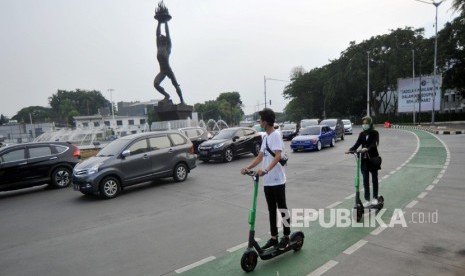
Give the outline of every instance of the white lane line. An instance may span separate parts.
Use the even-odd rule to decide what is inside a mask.
[[[437,179],[433,180],[432,184],[438,184],[440,180],[441,179],[435,178]]]
[[[397,171],[401,169],[403,167],[401,166],[400,166],[396,168]]]
[[[350,199],[356,196],[354,195],[356,194],[352,194],[344,198],[346,199]]]
[[[438,175],[437,178],[438,179],[442,178],[444,174],[442,174],[442,173]]]
[[[442,169],[444,170],[441,170],[440,174],[443,174],[441,175],[445,174],[446,169]]]
[[[176,273],[179,274],[184,272],[201,265],[211,261],[217,258],[213,256],[211,256],[194,263],[179,269],[175,270]]]
[[[384,180],[390,177],[390,175],[386,175],[382,177],[382,180]]]
[[[428,194],[427,192],[423,192],[419,194],[417,198],[422,199]]]
[[[331,260],[329,261],[312,272],[313,273],[308,274],[308,276],[319,276],[323,274],[338,264],[338,262],[333,260]]]
[[[415,200],[411,201],[406,207],[407,208],[411,208],[419,202]]]
[[[396,173],[395,169],[394,171],[391,171],[390,173],[391,175]]]
[[[434,187],[434,185],[429,185],[425,190],[429,191],[433,189]]]
[[[372,231],[370,234],[375,236],[378,235],[388,227],[384,226],[379,226],[379,227]]]
[[[342,252],[348,255],[350,255],[363,246],[368,242],[365,240],[361,240],[359,241],[353,245],[348,248],[344,251]]]
[[[329,205],[326,207],[324,208],[326,209],[330,209],[337,206],[338,205],[342,203],[341,201],[336,201],[338,202],[334,202],[334,203]]]
[[[231,253],[247,246],[248,244],[248,242],[244,242],[244,243],[238,245],[230,248],[225,251],[227,251]],[[260,238],[258,238],[254,239],[258,242],[260,241]]]

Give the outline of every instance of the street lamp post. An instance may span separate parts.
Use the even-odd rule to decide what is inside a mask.
[[[114,108],[113,104],[112,93],[114,90],[115,89],[109,89],[106,91],[110,92],[111,104],[111,108],[113,123],[113,125],[116,129],[116,124],[114,112]]]
[[[414,49],[412,49],[412,90],[416,89],[415,88],[415,78],[414,61]],[[416,97],[414,97],[413,110],[413,123],[415,126],[416,122]]]
[[[264,76],[264,94],[265,104],[265,108],[267,108],[267,97],[266,90],[267,84],[266,86],[266,81],[269,80],[284,82],[288,82],[290,81],[277,79],[271,78],[266,78],[266,76]],[[271,106],[271,101],[270,104]]]
[[[370,51],[367,51],[367,116],[370,116],[370,65],[370,60],[369,55],[370,57]]]
[[[435,100],[437,87],[436,86],[437,63],[437,22],[438,8],[440,4],[444,2],[444,0],[437,2],[431,2],[420,0],[414,0],[416,1],[428,4],[431,4],[435,6],[435,39],[434,58],[433,79],[433,92],[432,113],[432,124],[436,123],[435,122]]]

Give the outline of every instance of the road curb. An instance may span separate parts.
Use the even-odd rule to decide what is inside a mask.
[[[437,130],[426,127],[417,126],[401,125],[393,125],[395,124],[391,125],[391,128],[402,129],[414,129],[426,131],[435,134],[442,135],[446,135],[465,134],[465,130]]]

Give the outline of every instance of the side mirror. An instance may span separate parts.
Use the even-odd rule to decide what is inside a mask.
[[[130,151],[131,150],[128,149],[124,150],[121,154],[122,158],[124,158],[130,155]]]
[[[233,141],[235,141],[239,139],[241,137],[237,136],[234,136],[233,139]]]

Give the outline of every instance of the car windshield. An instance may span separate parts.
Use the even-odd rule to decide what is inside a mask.
[[[351,124],[350,120],[342,120],[343,124],[346,125],[350,125]]]
[[[335,126],[336,124],[336,120],[324,120],[319,124],[323,125],[327,125],[331,127]]]
[[[295,130],[296,128],[296,124],[285,124],[282,129],[285,130]]]
[[[301,135],[319,135],[320,133],[320,127],[307,127],[303,129],[302,128]]]
[[[236,129],[222,129],[217,135],[212,138],[212,140],[219,140],[228,139],[232,139],[234,134],[236,133]]]
[[[100,150],[96,156],[99,157],[114,156],[120,154],[124,148],[128,143],[128,140],[126,139],[118,139],[116,140],[115,140],[110,143],[101,150]]]
[[[316,120],[302,120],[301,123],[301,128],[304,128],[309,126],[318,125],[318,121]]]

